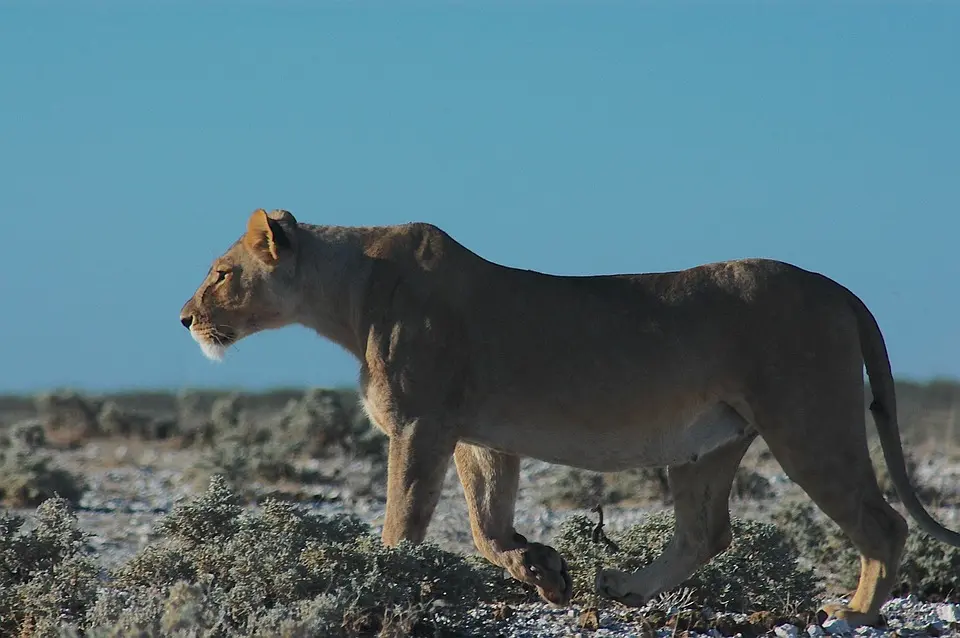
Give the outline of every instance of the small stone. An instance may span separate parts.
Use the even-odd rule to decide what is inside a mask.
[[[664,626],[668,617],[660,610],[656,610],[647,614],[646,619],[653,627],[658,629]]]
[[[807,627],[806,632],[811,638],[823,638],[825,635],[823,628],[816,624],[812,624]]]
[[[690,610],[681,612],[671,618],[667,621],[667,625],[674,627],[680,632],[687,631],[692,631],[700,633],[705,632],[707,628],[701,613],[697,611]]]
[[[149,466],[155,463],[158,458],[158,453],[150,447],[141,454],[138,464],[142,466]]]
[[[638,633],[638,638],[658,638],[658,630],[652,627],[647,623],[641,624],[639,635]]]
[[[596,607],[589,607],[582,611],[578,619],[578,625],[581,629],[592,630],[598,630],[600,625],[598,611]]]
[[[797,638],[799,632],[797,627],[792,624],[783,624],[775,627],[774,632],[778,638]]]
[[[960,605],[947,603],[949,604],[942,604],[937,607],[937,614],[940,619],[946,623],[951,623],[960,622]]]
[[[830,618],[823,623],[823,628],[828,634],[835,635],[851,634],[852,631],[848,623],[843,618]]]
[[[506,604],[498,604],[493,611],[493,616],[495,620],[501,621],[506,620],[512,616],[513,616],[514,612],[513,608]]]
[[[763,633],[774,628],[776,621],[775,615],[768,611],[760,611],[750,614],[747,618],[747,623],[757,629],[757,633]]]

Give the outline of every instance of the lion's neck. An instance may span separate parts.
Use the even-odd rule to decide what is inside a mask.
[[[365,293],[368,287],[373,263],[363,254],[363,240],[365,229],[327,226],[315,226],[300,224],[298,275],[303,294],[298,313],[298,322],[340,345],[362,361],[364,355],[365,339],[362,313]]]

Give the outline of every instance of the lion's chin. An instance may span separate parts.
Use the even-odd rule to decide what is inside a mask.
[[[199,345],[205,357],[212,361],[219,362],[223,360],[227,350],[227,346],[207,342],[199,341]]]
[[[199,336],[191,330],[192,336],[199,346],[204,356],[212,361],[218,362],[222,361],[230,344],[215,342]]]

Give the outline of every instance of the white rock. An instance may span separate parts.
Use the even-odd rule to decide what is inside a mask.
[[[852,632],[848,623],[841,618],[831,618],[823,623],[823,628],[828,634],[835,635],[851,634]]]
[[[806,632],[811,638],[823,638],[825,634],[824,630],[820,626],[815,624],[812,624],[807,627]]]
[[[786,623],[785,624],[775,627],[774,631],[778,638],[798,638],[798,630],[796,626],[792,624]]]
[[[942,604],[937,607],[937,614],[940,619],[947,623],[960,622],[960,605],[954,604]]]

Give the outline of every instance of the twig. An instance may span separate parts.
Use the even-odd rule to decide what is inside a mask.
[[[608,550],[619,551],[618,546],[606,536],[603,530],[603,513],[601,504],[598,502],[596,506],[590,510],[598,514],[599,518],[598,522],[592,531],[591,536],[592,542],[596,544],[603,543]],[[580,627],[586,629],[588,628],[585,621],[591,613],[595,614],[592,629],[599,628],[599,614],[602,600],[595,589],[590,596],[590,602],[581,615]],[[598,577],[602,569],[602,560],[598,554],[595,561],[595,578]]]
[[[595,543],[603,542],[607,548],[618,553],[619,549],[617,544],[608,538],[603,530],[603,512],[601,504],[599,503],[591,509],[592,512],[597,513],[599,519],[597,524],[592,531],[592,541]]]

